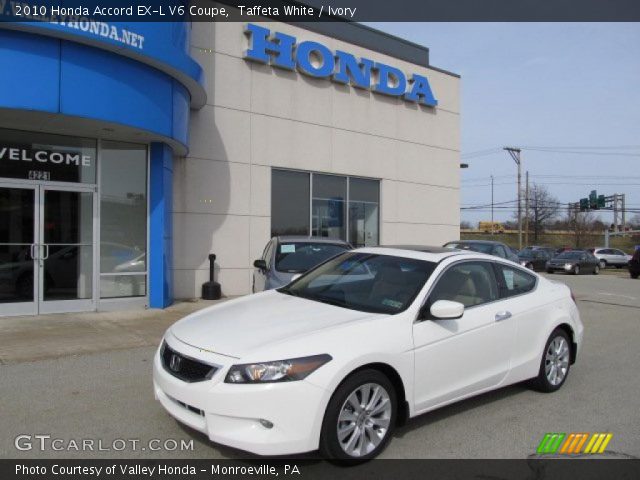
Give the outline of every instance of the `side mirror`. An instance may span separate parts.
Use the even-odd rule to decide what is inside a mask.
[[[438,300],[431,306],[430,311],[431,316],[437,319],[457,319],[462,317],[464,312],[464,305],[461,303],[452,301],[444,300]]]
[[[267,270],[267,268],[266,261],[262,259],[258,259],[253,262],[253,266],[258,269],[263,270]]]

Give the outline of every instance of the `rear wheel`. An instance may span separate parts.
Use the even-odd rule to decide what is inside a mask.
[[[548,274],[552,274],[555,272],[551,269],[548,269],[546,270]]]
[[[320,452],[327,459],[364,461],[375,457],[386,447],[395,429],[397,410],[397,401],[395,389],[387,377],[377,370],[363,370],[348,377],[335,391],[328,405],[323,422],[320,441]]]
[[[600,260],[599,265],[599,266],[601,269],[605,269],[607,267],[607,263],[606,260]]]
[[[547,341],[543,352],[538,376],[530,382],[531,386],[537,390],[546,393],[553,392],[561,388],[569,374],[570,366],[570,340],[568,334],[562,329],[558,328],[551,333]]]
[[[600,270],[599,264],[598,266],[597,264],[594,268],[593,274],[596,275],[598,275]]]

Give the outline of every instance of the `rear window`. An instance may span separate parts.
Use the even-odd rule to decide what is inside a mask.
[[[348,250],[348,246],[335,244],[306,242],[298,243],[292,242],[279,244],[276,254],[275,268],[279,271],[290,273],[303,273],[315,266],[336,255]]]
[[[492,254],[494,246],[494,244],[474,243],[459,243],[453,242],[445,245],[445,247],[450,248],[454,248],[464,250],[469,250],[481,253]]]

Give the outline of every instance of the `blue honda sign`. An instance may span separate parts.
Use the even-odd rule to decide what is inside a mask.
[[[428,79],[424,76],[414,73],[408,77],[404,72],[395,67],[365,58],[358,58],[349,53],[338,50],[334,52],[324,45],[313,41],[305,41],[297,44],[295,37],[278,32],[273,33],[267,28],[250,23],[246,25],[245,32],[249,37],[250,47],[244,53],[245,59],[262,63],[289,70],[297,70],[304,74],[317,78],[329,78],[336,82],[364,89],[369,89],[377,93],[404,98],[404,100],[414,102],[435,108],[438,103],[433,94]]]

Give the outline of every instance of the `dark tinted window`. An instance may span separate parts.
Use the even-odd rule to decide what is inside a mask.
[[[271,236],[286,235],[309,235],[310,201],[309,173],[279,170],[272,170],[271,200]]]
[[[439,300],[447,300],[462,303],[466,307],[470,307],[493,301],[499,298],[498,290],[493,270],[489,262],[463,262],[452,266],[441,276],[429,297],[429,302],[432,304]]]
[[[284,272],[295,273],[305,272],[311,268],[323,262],[329,258],[347,250],[346,246],[322,243],[310,243],[280,243],[277,248],[276,257],[276,270]]]
[[[561,253],[555,258],[562,259],[580,259],[584,254],[585,256],[585,252],[575,251],[566,251]]]
[[[520,269],[510,267],[502,264],[498,264],[497,267],[499,278],[500,289],[502,297],[509,297],[529,292],[535,287],[536,281],[536,277]]]

